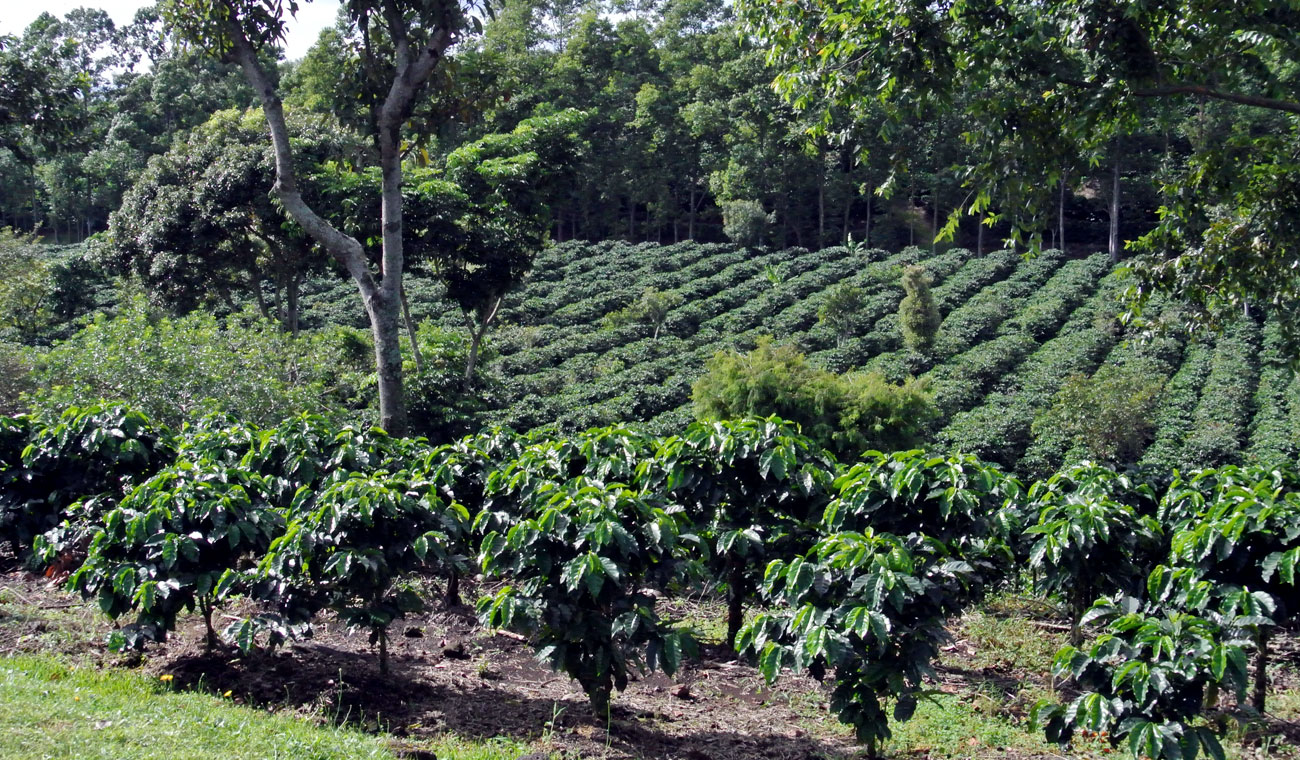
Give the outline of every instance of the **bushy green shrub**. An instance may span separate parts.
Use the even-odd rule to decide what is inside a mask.
[[[70,408],[58,414],[6,419],[0,426],[0,543],[9,543],[18,555],[26,553],[41,534],[57,525],[77,501],[103,494],[109,506],[132,490],[135,486],[169,463],[175,452],[170,432],[138,412],[119,407],[91,406],[84,408]]]
[[[932,346],[942,319],[938,307],[930,288],[931,280],[923,267],[914,265],[903,269],[902,284],[906,294],[899,307],[899,316],[904,342],[907,347],[920,352],[925,352]]]
[[[504,628],[532,636],[539,657],[581,683],[597,716],[607,717],[612,691],[624,689],[635,670],[661,669],[671,675],[679,666],[686,637],[659,617],[654,589],[664,587],[677,577],[680,559],[703,551],[698,538],[688,533],[689,524],[681,508],[667,503],[662,497],[615,483],[606,485],[585,476],[569,478],[563,473],[518,472],[513,480],[534,482],[524,487],[515,512],[482,512],[475,529],[484,533],[478,558],[485,572],[514,579],[477,603],[480,620],[486,625]]]
[[[154,313],[142,299],[136,299],[115,317],[101,317],[39,357],[32,375],[37,390],[25,396],[27,404],[39,410],[58,410],[103,399],[123,403],[171,427],[213,411],[228,412],[246,423],[270,424],[302,411],[333,414],[354,407],[363,384],[364,366],[349,365],[351,350],[338,343],[336,331],[293,339],[270,322],[245,313],[222,320],[200,312],[176,319]]]
[[[911,448],[918,442],[927,422],[937,414],[924,381],[909,380],[900,386],[892,384],[876,373],[837,374],[812,367],[794,346],[776,344],[766,335],[750,353],[719,352],[709,361],[706,374],[692,387],[696,417],[705,420],[774,415],[799,424],[805,434],[846,460],[870,449],[891,450]]]
[[[472,381],[468,385],[465,380],[465,372],[471,348],[471,337],[463,331],[444,329],[430,322],[423,322],[418,329],[417,337],[422,357],[422,365],[417,372],[413,362],[408,362],[406,368],[405,391],[411,434],[424,436],[436,444],[447,443],[474,432],[484,426],[487,415],[499,406],[500,384],[483,370],[496,357],[489,341],[481,349]]]
[[[722,203],[724,234],[735,244],[746,247],[754,247],[762,244],[769,228],[775,221],[775,214],[768,215],[760,202],[748,200],[736,200]]]
[[[1105,364],[1091,376],[1080,373],[1070,376],[1055,396],[1052,407],[1039,416],[1033,424],[1033,434],[1037,437],[1049,430],[1056,430],[1082,447],[1091,460],[1122,464],[1134,462],[1142,453],[1153,435],[1157,409],[1163,395],[1165,380],[1159,363],[1146,359],[1134,359],[1122,365]]]
[[[653,327],[653,338],[657,339],[660,331],[669,313],[682,304],[683,298],[680,294],[672,291],[664,292],[652,286],[644,289],[636,301],[621,309],[607,313],[602,321],[602,325],[607,329],[616,329],[634,323],[648,324]]]
[[[239,581],[238,566],[242,559],[260,557],[283,527],[283,517],[267,505],[267,480],[256,474],[215,461],[178,462],[144,482],[102,517],[101,526],[93,530],[86,562],[71,576],[68,586],[88,598],[95,597],[102,611],[115,619],[129,612],[136,612],[136,620],[114,631],[109,644],[114,648],[141,648],[145,641],[165,641],[182,611],[198,609],[205,621],[207,646],[210,650],[218,642],[212,619],[215,609]]]
[[[6,342],[0,342],[0,414],[11,415],[19,413],[24,407],[22,396],[32,390],[31,372],[33,355],[32,350],[22,345]]]
[[[864,306],[865,292],[861,289],[846,282],[832,288],[818,310],[817,314],[819,322],[824,324],[835,333],[840,344],[859,326],[859,318]]]
[[[55,286],[50,267],[41,254],[42,247],[37,236],[15,233],[11,228],[0,228],[0,327],[6,328],[24,342],[30,342],[54,322],[53,301]]]

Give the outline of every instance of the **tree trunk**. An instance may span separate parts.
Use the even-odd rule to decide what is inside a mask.
[[[273,282],[272,300],[271,305],[275,316],[275,320],[280,324],[282,331],[286,323],[285,314],[283,304],[283,286],[278,276]]]
[[[850,224],[853,201],[853,194],[850,192],[846,192],[846,196],[843,208],[842,217],[842,228],[840,238],[842,243],[847,243],[850,235]]]
[[[444,602],[445,608],[452,609],[461,606],[460,585],[460,575],[457,570],[453,569],[448,572],[448,579]]]
[[[1071,646],[1078,647],[1082,645],[1084,639],[1081,621],[1092,600],[1088,588],[1082,584],[1076,584],[1068,595],[1070,602],[1070,627],[1069,642]]]
[[[933,189],[932,200],[932,224],[931,228],[932,246],[932,254],[937,253],[937,246],[938,222],[940,210],[940,191],[937,178]]]
[[[402,363],[400,341],[400,300],[390,296],[386,298],[376,294],[367,300],[367,312],[370,319],[375,346],[375,357],[378,381],[380,422],[381,427],[393,437],[405,436],[407,428],[407,418],[403,395]]]
[[[1064,252],[1066,246],[1065,229],[1065,220],[1064,216],[1067,178],[1067,172],[1063,171],[1060,181],[1058,200],[1058,233],[1057,238],[1058,248]]]
[[[1112,176],[1112,188],[1109,209],[1109,253],[1112,264],[1118,263],[1120,258],[1119,222],[1120,212],[1120,170],[1118,142],[1117,141],[1115,153]]]
[[[1266,711],[1266,701],[1268,686],[1268,647],[1270,632],[1265,628],[1261,628],[1257,636],[1257,649],[1255,659],[1255,675],[1254,688],[1251,700],[1252,707],[1258,712],[1262,714]]]
[[[478,358],[483,340],[487,331],[497,315],[504,296],[499,294],[491,304],[486,313],[480,313],[481,320],[476,326],[469,314],[465,314],[469,323],[471,335],[471,345],[463,381],[463,390],[468,391],[472,386]]]
[[[256,302],[259,312],[263,319],[270,320],[270,315],[262,289],[262,278],[259,273],[254,270],[250,272],[251,288],[255,296]]]
[[[984,223],[986,216],[985,212],[981,212],[977,227],[977,257],[981,257],[983,253],[985,225]]]
[[[212,652],[215,648],[217,644],[217,637],[212,623],[212,619],[214,610],[211,601],[201,600],[199,602],[200,609],[205,625],[205,651]]]
[[[726,643],[729,649],[734,651],[737,636],[744,622],[745,585],[743,560],[735,555],[728,558],[727,593],[728,610]]]
[[[385,675],[389,673],[389,663],[387,642],[387,634],[385,628],[380,628],[376,630],[379,653],[380,673]]]
[[[299,326],[300,304],[299,300],[300,292],[300,279],[297,272],[291,272],[288,276],[288,281],[286,285],[286,314],[288,331],[293,338],[297,338],[299,333]]]
[[[818,205],[818,249],[825,249],[825,186],[824,169],[823,172],[823,179],[819,182]]]
[[[403,318],[408,335],[415,367],[416,373],[423,374],[423,360],[418,343],[417,330],[411,315],[407,295],[403,286],[401,290],[401,306]]]
[[[866,206],[866,213],[865,217],[863,245],[870,248],[870,237],[872,222],[873,207],[872,196],[874,191],[870,190],[865,194]]]
[[[318,215],[304,199],[297,187],[292,148],[282,105],[273,80],[266,74],[239,18],[232,15],[222,20],[231,45],[224,58],[239,65],[262,104],[274,148],[276,175],[274,190],[285,210],[318,244],[347,269],[360,291],[374,334],[381,426],[391,435],[401,437],[407,432],[407,419],[403,393],[398,311],[404,260],[401,186],[402,180],[400,132],[418,94],[444,56],[453,39],[449,27],[435,23],[418,47],[412,48],[409,21],[392,4],[384,4],[383,15],[393,47],[391,86],[381,105],[371,112],[374,134],[380,155],[383,246],[379,282],[371,271],[362,244]]]
[[[690,190],[688,220],[688,226],[687,237],[691,240],[695,240],[695,234],[698,206],[696,198],[697,196],[697,188],[694,181],[692,181]]]

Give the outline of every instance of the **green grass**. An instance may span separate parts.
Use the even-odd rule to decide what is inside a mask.
[[[1050,675],[1050,667],[1057,651],[1069,641],[1066,632],[1041,627],[1025,617],[993,614],[987,611],[977,610],[968,614],[960,623],[959,635],[967,637],[975,650],[975,654],[963,658],[965,667],[976,669],[988,667],[1009,674],[1034,674],[1046,680]]]
[[[934,758],[1000,757],[1010,753],[1021,754],[1059,754],[1059,748],[1046,742],[1041,734],[996,713],[996,702],[978,695],[962,696],[943,694],[921,702],[914,716],[907,722],[890,724],[895,736],[885,745],[889,756],[914,754]]]
[[[26,596],[14,588],[0,588],[0,625],[22,632],[13,642],[17,651],[34,651],[67,653],[85,650],[90,642],[102,642],[108,631],[107,619],[96,607],[70,595],[53,591],[34,599]]]
[[[70,665],[49,657],[18,656],[0,659],[0,756],[10,760],[44,760],[48,758],[119,758],[171,760],[220,758],[224,760],[332,760],[395,760],[387,738],[334,727],[324,727],[298,717],[271,714],[210,695],[173,691],[168,683],[127,672]],[[530,748],[512,741],[478,742],[447,736],[425,747],[440,757],[462,760],[512,760]]]

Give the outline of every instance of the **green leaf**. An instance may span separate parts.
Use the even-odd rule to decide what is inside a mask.
[[[759,657],[759,669],[766,681],[770,684],[775,682],[780,674],[783,655],[783,651],[780,646],[773,642],[769,642],[763,649]]]
[[[152,611],[156,601],[157,595],[157,582],[152,580],[147,580],[139,585],[133,597],[133,603],[137,605],[142,612],[148,613]]]
[[[663,668],[664,672],[671,676],[680,668],[682,656],[682,634],[675,632],[664,635],[662,652]]]
[[[137,578],[136,569],[129,567],[122,567],[115,575],[112,584],[114,592],[121,597],[128,598],[132,597],[136,587]]]
[[[256,629],[251,619],[244,618],[234,628],[232,638],[240,650],[246,654],[252,651],[255,646],[255,639]]]

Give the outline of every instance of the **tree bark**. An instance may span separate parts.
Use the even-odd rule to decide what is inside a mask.
[[[472,319],[466,315],[470,325],[471,337],[470,353],[467,359],[465,374],[463,380],[463,388],[467,391],[472,387],[475,370],[483,339],[488,329],[497,315],[504,296],[499,294],[495,299],[486,313],[481,313],[481,322],[476,326]]]
[[[407,331],[412,352],[413,360],[417,374],[423,374],[423,359],[419,347],[417,336],[417,330],[410,312],[409,303],[404,287],[400,290],[400,297],[403,319]]]
[[[381,425],[390,435],[403,436],[407,429],[407,414],[403,396],[399,320],[400,293],[404,262],[401,188],[402,182],[400,128],[411,112],[416,95],[432,74],[452,40],[452,31],[439,25],[417,49],[412,49],[407,22],[393,3],[383,5],[383,14],[393,46],[393,76],[391,86],[373,122],[380,155],[383,245],[379,280],[371,271],[361,243],[333,226],[306,203],[296,183],[296,173],[282,104],[272,80],[266,75],[238,19],[231,15],[225,21],[231,47],[226,58],[239,65],[261,101],[267,120],[275,153],[276,180],[273,189],[286,211],[302,228],[350,273],[364,302],[374,335]]]
[[[728,648],[734,651],[736,640],[744,621],[745,582],[743,559],[733,556],[728,559],[727,592],[728,612],[726,641]]]
[[[697,188],[695,182],[692,180],[690,189],[689,202],[688,225],[687,238],[691,240],[695,239],[696,224],[698,207],[697,200]]]
[[[842,228],[840,237],[841,243],[847,243],[850,235],[850,228],[851,214],[853,203],[853,195],[851,191],[846,191],[841,223]]]
[[[297,272],[289,272],[286,287],[286,325],[291,336],[297,339],[299,332],[299,321],[300,309],[299,305],[300,285],[300,278]]]
[[[823,167],[823,175],[822,179],[819,183],[818,204],[818,249],[825,249],[825,174]]]
[[[1255,675],[1254,688],[1251,701],[1252,707],[1261,714],[1265,713],[1268,684],[1268,647],[1270,635],[1268,630],[1261,628],[1257,637],[1257,649],[1255,657]]]
[[[199,599],[199,606],[205,625],[205,652],[212,652],[215,648],[217,644],[217,636],[212,621],[213,614],[214,610],[213,605],[209,600]]]
[[[460,583],[460,573],[455,569],[448,570],[448,578],[444,601],[444,605],[446,609],[453,609],[461,606]]]
[[[866,213],[865,217],[863,245],[870,248],[870,238],[872,223],[873,206],[872,199],[873,190],[869,190],[864,196],[866,203]]]
[[[1120,183],[1119,144],[1117,140],[1113,163],[1111,197],[1109,207],[1109,253],[1112,264],[1118,263],[1120,258],[1119,222],[1120,208]]]
[[[1060,181],[1058,197],[1058,248],[1063,252],[1066,246],[1065,239],[1065,220],[1064,216],[1067,176],[1067,172],[1063,171]]]
[[[262,277],[255,269],[250,271],[251,288],[255,296],[256,302],[259,312],[263,319],[270,320],[270,315],[262,289]]]
[[[932,196],[932,223],[931,227],[932,247],[932,255],[937,251],[937,244],[938,222],[940,210],[940,190],[937,177],[935,183]]]

